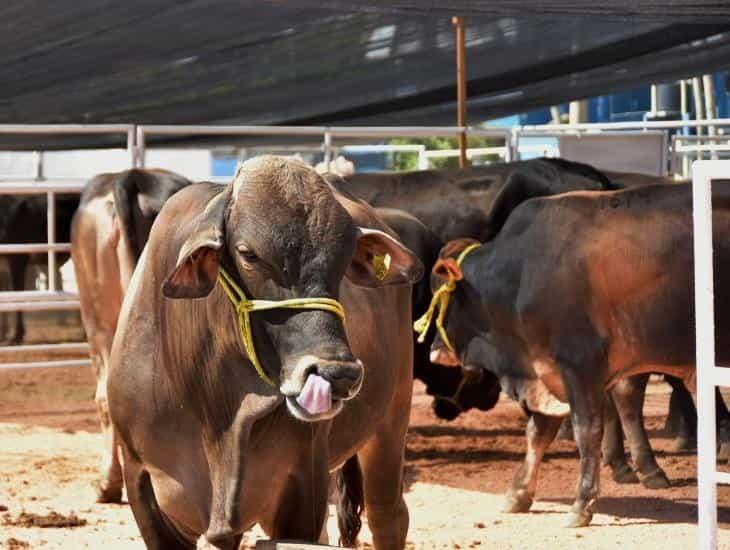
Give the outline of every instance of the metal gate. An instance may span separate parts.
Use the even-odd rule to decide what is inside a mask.
[[[699,549],[706,550],[716,548],[717,522],[717,483],[730,484],[730,473],[716,471],[716,425],[714,392],[716,387],[730,387],[730,368],[718,367],[716,363],[715,347],[712,212],[711,192],[713,180],[726,179],[730,176],[730,161],[698,161],[693,164],[693,208],[695,295],[697,399],[698,419],[697,446]]]

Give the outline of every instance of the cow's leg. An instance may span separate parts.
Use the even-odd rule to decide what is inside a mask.
[[[670,396],[667,416],[665,421],[664,430],[667,435],[676,437],[680,430],[680,425],[682,421],[682,413],[680,409],[679,394],[678,392],[674,390],[674,386],[670,381],[670,377],[665,375],[665,381],[671,385],[672,389]]]
[[[646,386],[649,379],[649,374],[643,374],[624,379],[613,388],[612,395],[615,401],[622,424],[626,432],[633,460],[640,475],[642,484],[647,488],[656,489],[668,488],[670,485],[666,475],[656,462],[643,422],[643,409]]]
[[[402,549],[405,545],[409,522],[408,510],[403,497],[403,480],[405,445],[405,437],[408,426],[412,387],[410,383],[402,386],[382,424],[375,429],[373,437],[361,448],[357,455],[362,473],[364,500],[364,508],[372,535],[375,548],[379,550],[388,549]]]
[[[24,290],[25,282],[25,275],[29,260],[29,256],[22,254],[10,256],[8,262],[13,290],[18,291]],[[9,341],[14,344],[19,344],[23,342],[25,335],[25,330],[23,313],[19,311],[15,313],[15,326],[13,334]]]
[[[122,468],[120,463],[118,450],[119,446],[119,440],[116,430],[110,420],[107,399],[107,370],[105,362],[98,354],[93,354],[92,359],[97,377],[95,400],[104,438],[104,442],[100,476],[94,483],[97,495],[97,503],[121,503],[123,484]]]
[[[611,468],[613,480],[619,483],[638,483],[638,477],[629,464],[626,455],[624,445],[624,433],[619,418],[614,399],[608,392],[605,399],[604,420],[604,430],[602,446],[602,450],[603,464],[607,465]]]
[[[519,468],[507,493],[504,511],[510,513],[527,512],[531,507],[536,490],[538,470],[545,451],[554,439],[564,418],[544,415],[539,413],[532,413],[528,420],[526,431],[527,449],[524,462]]]
[[[194,541],[190,541],[183,537],[165,518],[160,510],[155,497],[149,474],[132,454],[122,445],[124,456],[124,472],[127,489],[128,500],[137,524],[146,546],[149,550],[182,550],[193,549],[197,546]]]
[[[717,438],[720,446],[718,452],[717,458],[721,460],[726,460],[730,459],[730,413],[727,408],[719,388],[715,388]],[[696,434],[696,423],[694,425]]]
[[[668,417],[667,424],[673,424],[667,428],[677,427],[673,435],[677,434],[674,446],[675,450],[679,451],[684,450],[691,450],[696,448],[696,440],[697,414],[695,405],[692,396],[681,379],[670,376],[665,376],[665,380],[672,388],[672,394],[670,398]],[[673,416],[674,420],[670,422]]]
[[[570,441],[574,441],[574,436],[572,422],[568,415],[563,421],[556,437],[560,440]]]
[[[589,524],[593,514],[592,508],[599,494],[601,449],[603,430],[603,414],[604,392],[589,376],[583,376],[573,366],[565,366],[562,371],[568,392],[575,435],[580,457],[580,473],[577,485],[576,497],[566,525],[570,527],[581,527]]]

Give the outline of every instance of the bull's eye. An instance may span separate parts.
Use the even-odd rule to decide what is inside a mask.
[[[247,263],[252,264],[258,262],[259,258],[254,252],[246,248],[239,248],[239,252],[243,260]]]

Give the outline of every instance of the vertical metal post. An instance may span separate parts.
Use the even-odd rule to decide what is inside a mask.
[[[452,22],[456,30],[456,48],[457,82],[457,126],[464,128],[466,125],[466,104],[467,94],[466,87],[467,83],[464,20],[457,16],[452,18]],[[466,153],[467,143],[466,134],[463,130],[458,136],[459,150],[459,164],[460,168],[464,168],[468,166],[467,154]]]
[[[511,131],[511,135],[510,146],[512,150],[511,161],[520,161],[520,152],[519,148],[520,142],[520,127],[514,126]]]
[[[329,172],[329,165],[332,159],[332,136],[330,130],[325,130],[323,138],[323,154],[324,156],[323,161],[325,166],[325,170]]]
[[[711,74],[709,75],[703,75],[702,79],[703,83],[706,115],[706,119],[710,120],[715,118],[715,109],[716,111],[715,99],[714,82]],[[716,129],[714,125],[710,125],[707,129],[708,136],[711,137],[716,135]],[[710,153],[710,158],[716,160],[718,157],[717,151],[712,150]],[[716,144],[715,139],[710,139],[709,143],[711,146]]]
[[[684,78],[680,82],[680,93],[681,115],[681,120],[687,120],[689,111],[688,103],[687,82]],[[685,153],[681,153],[682,164],[681,173],[683,178],[689,177],[689,156]],[[686,126],[682,128],[681,135],[687,135],[689,132]],[[675,142],[675,146],[679,144],[679,138]]]
[[[135,162],[132,167],[144,168],[146,164],[146,147],[144,130],[142,126],[136,126],[136,140],[132,139],[133,145],[133,149],[135,153]]]
[[[418,170],[427,170],[429,167],[429,163],[428,159],[426,155],[426,150],[425,145],[421,145],[418,150]]]
[[[712,226],[711,175],[705,162],[696,162],[693,166],[693,178],[692,182],[693,204],[696,347],[697,404],[698,414],[697,446],[698,450],[697,470],[698,480],[698,521],[699,549],[706,550],[716,548],[717,509],[716,468],[716,439],[714,387],[712,372],[715,367],[715,345]]]
[[[657,112],[658,100],[658,89],[656,84],[651,84],[650,89],[650,106],[651,112],[650,110],[652,116],[656,116]]]
[[[56,242],[56,209],[55,192],[49,191],[47,194],[47,239],[48,245],[54,245]],[[48,272],[49,290],[53,292],[57,291],[56,268],[56,254],[54,250],[48,250]]]
[[[129,164],[130,168],[135,168],[137,165],[136,138],[136,126],[134,126],[128,130],[127,135],[127,149]]]
[[[34,176],[36,181],[42,181],[44,178],[44,168],[43,163],[44,159],[42,151],[34,151],[33,154],[34,172]]]
[[[700,121],[704,119],[704,111],[703,102],[702,83],[699,77],[694,77],[692,80],[693,94],[695,113],[695,120]],[[696,136],[702,136],[703,131],[701,126],[696,126]],[[698,147],[696,155],[698,160],[702,160],[702,154]],[[696,144],[701,145],[700,140],[698,140]]]

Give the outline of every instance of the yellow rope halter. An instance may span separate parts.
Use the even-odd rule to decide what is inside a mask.
[[[236,311],[238,323],[244,348],[248,356],[260,378],[270,386],[276,386],[275,382],[268,376],[259,360],[255,349],[250,318],[250,313],[254,311],[261,311],[284,308],[289,309],[321,310],[335,313],[345,322],[345,312],[343,306],[336,300],[328,298],[297,298],[277,301],[249,299],[241,288],[236,284],[231,276],[223,268],[219,267],[218,282],[232,303]]]
[[[427,334],[437,308],[440,309],[435,324],[443,342],[449,351],[455,354],[455,350],[448,337],[445,329],[443,323],[452,294],[456,287],[456,279],[453,274],[449,272],[447,281],[438,288],[434,293],[428,309],[423,316],[414,322],[413,327],[415,332],[419,335],[417,341],[423,343]],[[457,265],[460,266],[468,254],[480,246],[482,243],[475,243],[465,248],[459,255],[456,261]]]

